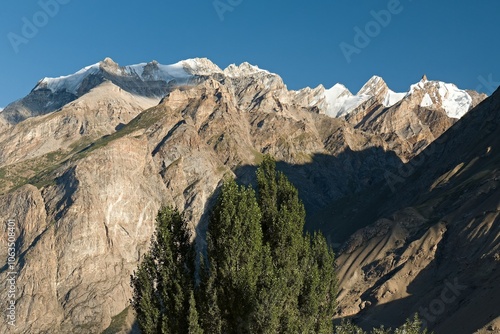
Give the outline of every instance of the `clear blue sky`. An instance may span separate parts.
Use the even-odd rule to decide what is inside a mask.
[[[403,0],[386,0],[285,1],[273,0],[221,0],[216,3],[232,7],[232,11],[224,11],[222,21],[215,8],[213,0],[153,1],[103,0],[57,0],[63,3],[53,17],[43,14],[39,1],[3,1],[0,16],[0,107],[24,96],[44,77],[71,74],[83,67],[97,62],[109,56],[122,65],[127,65],[154,60],[167,64],[194,57],[207,57],[223,68],[232,63],[250,62],[280,75],[291,90],[321,84],[330,87],[338,82],[344,83],[354,94],[374,74],[382,76],[393,90],[404,91],[425,73],[429,78],[452,82],[465,89],[474,89],[481,85],[484,92],[491,93],[491,88],[483,84],[490,79],[500,83],[500,0],[467,1]],[[389,24],[373,24],[374,18],[370,12],[384,10],[390,7],[394,10]],[[365,30],[367,23],[371,34],[369,43],[355,43],[355,27]],[[359,53],[353,53],[349,64],[339,46],[343,42],[357,48]],[[38,33],[22,29],[26,22],[39,24]],[[56,0],[41,0],[45,4]]]

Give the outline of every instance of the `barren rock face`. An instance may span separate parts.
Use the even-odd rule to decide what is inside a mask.
[[[223,71],[206,59],[196,59],[165,67],[155,62],[122,68],[109,59],[74,75],[88,75],[77,84],[44,79],[27,99],[47,91],[58,87],[77,92],[69,101],[59,99],[58,111],[36,109],[23,101],[5,115],[18,115],[0,127],[0,215],[4,232],[0,239],[0,257],[7,259],[8,218],[16,222],[16,333],[100,333],[109,326],[114,316],[127,313],[131,294],[129,284],[130,276],[149,246],[157,211],[163,205],[172,205],[183,211],[196,233],[196,240],[202,248],[208,213],[214,199],[213,194],[225,177],[237,177],[240,182],[253,183],[255,167],[266,153],[278,159],[278,166],[298,188],[309,213],[308,229],[322,228],[327,234],[346,223],[324,214],[321,226],[314,223],[315,214],[340,201],[346,210],[359,210],[351,198],[384,187],[386,171],[401,168],[401,160],[409,160],[455,123],[442,109],[420,108],[419,97],[404,99],[390,107],[383,106],[389,89],[378,79],[366,93],[372,96],[346,119],[326,116],[324,110],[329,104],[323,87],[289,92],[280,77],[251,65],[231,66]],[[439,247],[453,229],[443,215],[436,221],[409,204],[392,208],[391,215],[366,219],[362,228],[376,221],[376,225],[354,234],[339,258],[342,293],[340,297],[340,315],[353,315],[376,304],[408,297],[409,293],[394,286],[403,282],[410,284],[415,276],[439,258]],[[0,287],[7,290],[8,262],[1,262]],[[127,333],[132,322],[130,311],[121,327]],[[446,174],[427,185],[437,187],[447,179]],[[399,273],[385,282],[384,278],[395,270]],[[0,332],[7,331],[6,322],[1,322]],[[414,260],[415,254],[424,254],[422,260]],[[463,229],[453,236],[461,238]]]
[[[406,162],[420,153],[431,143],[439,137],[461,117],[485,99],[486,95],[471,91],[459,90],[456,86],[437,81],[429,81],[424,77],[420,82],[411,86],[409,92],[395,103],[389,106],[388,101],[396,98],[399,93],[388,93],[389,89],[380,77],[373,77],[361,90],[358,94],[368,94],[372,96],[344,117],[346,120],[357,128],[370,133],[381,135],[393,151]]]
[[[17,202],[18,207],[13,207],[12,200],[19,201],[30,195],[27,203],[34,202],[26,213],[17,214],[15,219],[20,237],[19,249],[24,260],[18,267],[20,274],[17,281],[18,297],[18,327],[21,331],[32,326],[35,332],[83,332],[103,330],[106,321],[123,310],[130,296],[128,275],[133,271],[141,254],[146,251],[154,226],[154,221],[157,211],[162,204],[167,202],[164,186],[154,168],[144,140],[129,138],[123,138],[81,160],[76,164],[68,164],[57,178],[55,185],[48,186],[41,192],[32,186],[26,186],[2,199],[2,203],[12,203],[3,212],[14,214],[27,204]],[[5,279],[5,271],[2,275],[2,283]]]
[[[338,258],[340,286],[338,317],[354,316],[360,324],[368,327],[383,323],[394,326],[399,325],[408,314],[418,313],[428,327],[439,333],[471,333],[482,328],[499,328],[500,318],[497,308],[493,306],[500,297],[498,263],[500,227],[499,220],[500,196],[498,189],[499,142],[496,138],[500,129],[499,124],[500,97],[498,93],[467,115],[422,153],[416,172],[399,185],[394,194],[388,198],[380,212],[386,212],[386,216],[351,236],[342,249]]]
[[[15,125],[10,130],[0,134],[0,141],[2,149],[0,153],[0,167],[39,157],[45,154],[63,149],[69,149],[76,141],[84,140],[89,143],[105,135],[109,135],[124,125],[128,123],[142,111],[157,104],[159,100],[157,99],[135,96],[121,89],[110,82],[105,82],[80,98],[66,105],[58,112],[28,119],[24,122]]]

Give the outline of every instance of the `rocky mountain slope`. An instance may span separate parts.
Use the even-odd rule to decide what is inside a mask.
[[[391,144],[391,149],[399,155],[406,162],[419,153],[428,145],[444,133],[448,128],[485,98],[486,96],[477,92],[460,90],[456,86],[437,81],[428,81],[425,75],[421,81],[411,87],[408,93],[388,109],[385,104],[394,94],[390,92],[381,78],[372,78],[360,92],[372,91],[372,97],[352,112],[346,116],[349,122],[364,131],[375,134],[382,135],[385,140]]]
[[[129,278],[148,246],[158,208],[162,205],[174,205],[183,211],[197,233],[197,240],[202,248],[207,212],[213,201],[212,195],[224,177],[230,175],[246,183],[253,183],[253,173],[263,154],[270,154],[280,161],[278,165],[298,187],[309,213],[327,212],[318,225],[312,213],[308,220],[309,228],[320,228],[329,233],[332,226],[342,225],[349,232],[332,234],[330,242],[339,244],[358,228],[346,220],[333,220],[328,212],[332,205],[369,192],[388,182],[385,171],[406,168],[401,161],[407,161],[423,150],[455,122],[457,117],[485,97],[475,93],[461,91],[443,83],[423,81],[407,94],[392,93],[380,77],[373,77],[356,96],[337,85],[329,91],[321,87],[290,92],[279,76],[246,63],[222,70],[207,59],[194,59],[166,66],[155,62],[122,67],[107,59],[69,76],[42,79],[28,96],[8,106],[0,115],[0,176],[0,220],[15,220],[18,277],[16,283],[17,333],[100,333],[110,326],[124,328],[131,323],[128,302],[130,297]],[[9,271],[5,262],[0,269],[0,288],[6,290]],[[347,308],[344,291],[341,295],[341,315],[352,315],[360,310]],[[5,232],[0,240],[0,256],[6,260],[7,236]],[[465,104],[456,103],[452,114],[448,107],[457,95]],[[342,286],[348,288],[357,281],[342,278]],[[426,93],[436,99],[422,107]],[[454,93],[433,94],[443,86]],[[349,263],[347,250],[338,260]],[[373,223],[366,218],[359,227]],[[6,323],[0,323],[0,331],[6,331]],[[347,294],[357,302],[357,294]]]
[[[412,172],[407,168],[391,171],[392,175],[399,178],[391,194],[388,186],[385,191],[389,193],[379,208],[378,214],[363,217],[368,222],[378,215],[379,219],[367,227],[356,232],[344,246],[338,259],[341,291],[339,297],[340,304],[339,317],[354,315],[361,325],[369,326],[382,323],[395,325],[402,322],[407,314],[418,312],[430,328],[439,333],[471,333],[483,328],[484,332],[500,332],[499,288],[500,234],[499,206],[500,202],[499,184],[500,148],[500,90],[464,117],[417,157],[415,161],[409,163]],[[366,204],[358,208],[361,212],[371,204]],[[381,203],[372,197],[365,202],[374,201]]]

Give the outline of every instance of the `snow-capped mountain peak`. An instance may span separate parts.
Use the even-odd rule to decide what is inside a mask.
[[[380,94],[385,92],[388,88],[388,87],[384,80],[379,76],[374,75],[370,78],[360,90],[357,94],[358,95],[365,95],[376,96]]]
[[[80,87],[86,78],[92,75],[96,75],[100,73],[105,73],[120,77],[129,77],[137,79],[144,82],[159,81],[169,82],[175,80],[182,82],[190,79],[196,76],[206,76],[218,73],[234,78],[250,76],[261,73],[266,74],[271,74],[271,73],[258,67],[245,62],[238,66],[234,64],[228,66],[224,71],[207,58],[196,58],[184,60],[170,65],[163,65],[155,61],[121,67],[109,57],[98,63],[85,67],[74,74],[52,78],[47,77],[41,80],[33,90],[48,89],[53,92],[68,92],[77,96]]]
[[[342,84],[338,83],[331,87],[332,88],[326,90],[326,96],[333,99],[334,97],[335,99],[342,98],[348,98],[353,97],[353,94]]]
[[[231,77],[241,77],[254,75],[258,73],[268,74],[272,74],[269,71],[261,69],[257,66],[249,64],[248,62],[245,62],[240,65],[232,64],[230,65],[223,71],[226,76]]]
[[[100,68],[100,62],[92,65],[85,67],[73,74],[54,78],[50,78],[46,77],[41,80],[33,90],[48,89],[53,92],[60,91],[67,91],[76,95],[77,90],[85,78],[90,75],[98,73]]]
[[[43,78],[33,90],[48,89],[54,92],[66,91],[78,96],[78,91],[85,79],[92,75],[103,73],[114,76],[123,77],[131,77],[144,82],[155,81],[160,81],[169,82],[173,80],[184,81],[192,77],[199,75],[209,75],[215,73],[222,73],[222,70],[216,65],[206,58],[197,58],[185,60],[171,65],[163,65],[155,61],[121,67],[110,58],[105,58],[103,61],[84,68],[73,74],[54,78]]]
[[[397,93],[393,91],[389,88],[384,80],[379,76],[373,76],[360,90],[357,95],[366,95],[370,96],[375,97],[386,107],[390,107],[394,105],[400,101],[405,97],[406,93]]]
[[[108,57],[98,63],[85,67],[73,74],[54,78],[43,78],[33,89],[30,101],[37,100],[37,109],[34,114],[42,114],[56,110],[67,103],[84,95],[105,82],[109,81],[133,95],[160,100],[173,86],[195,84],[207,77],[215,74],[232,79],[233,84],[242,86],[256,83],[267,92],[274,91],[287,95],[288,90],[278,75],[245,62],[239,65],[232,64],[223,70],[206,58],[196,58],[184,60],[170,65],[163,65],[156,61],[126,66],[121,66]],[[334,117],[341,117],[351,113],[381,107],[388,108],[394,106],[404,99],[411,100],[412,105],[445,110],[449,117],[460,118],[469,110],[473,102],[471,95],[451,84],[428,80],[425,74],[419,82],[411,86],[407,93],[396,93],[390,89],[382,77],[375,75],[366,82],[355,96],[343,85],[339,83],[327,90],[321,85],[314,89],[303,89],[293,93],[293,102],[311,108],[315,108],[321,113]],[[16,107],[8,105],[2,114],[10,113],[18,116],[12,116],[13,122],[25,117]]]
[[[395,105],[404,99],[414,100],[414,104],[424,108],[443,109],[449,118],[460,118],[470,110],[473,103],[473,99],[467,91],[459,89],[453,84],[437,81],[429,81],[425,74],[420,81],[410,86],[409,92],[397,93],[391,90],[381,76],[373,76],[366,82],[355,96],[343,85],[337,84],[324,92],[324,99],[326,102],[326,114],[332,117],[339,117],[344,116],[353,112],[365,102],[372,99],[387,108]]]
[[[344,85],[337,83],[331,88],[325,91],[325,100],[327,105],[326,110],[326,114],[332,117],[339,117],[347,114],[356,108],[370,97],[367,95],[358,95],[354,96]]]
[[[191,58],[193,59],[188,59],[180,62],[177,64],[181,64],[185,70],[194,75],[210,75],[216,73],[223,73],[222,69],[215,64],[207,58]]]
[[[411,86],[407,96],[409,97],[413,95],[417,98],[421,98],[420,106],[425,108],[434,107],[438,108],[440,107],[444,109],[448,117],[459,119],[469,111],[473,101],[471,96],[467,91],[459,89],[456,85],[439,81],[428,81],[425,75],[421,81]]]

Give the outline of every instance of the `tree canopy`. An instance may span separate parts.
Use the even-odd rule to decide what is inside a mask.
[[[136,312],[138,323],[142,333],[218,334],[269,333],[334,333],[332,318],[335,310],[335,299],[337,291],[334,257],[334,253],[321,233],[317,231],[311,235],[304,233],[305,211],[297,190],[283,173],[277,172],[274,160],[266,156],[257,171],[257,189],[239,185],[233,179],[225,181],[210,216],[207,234],[207,248],[200,255],[197,267],[191,234],[186,222],[177,210],[170,208],[160,210],[150,250],[144,257],[137,271],[132,275],[131,284],[134,290],[132,305]]]

